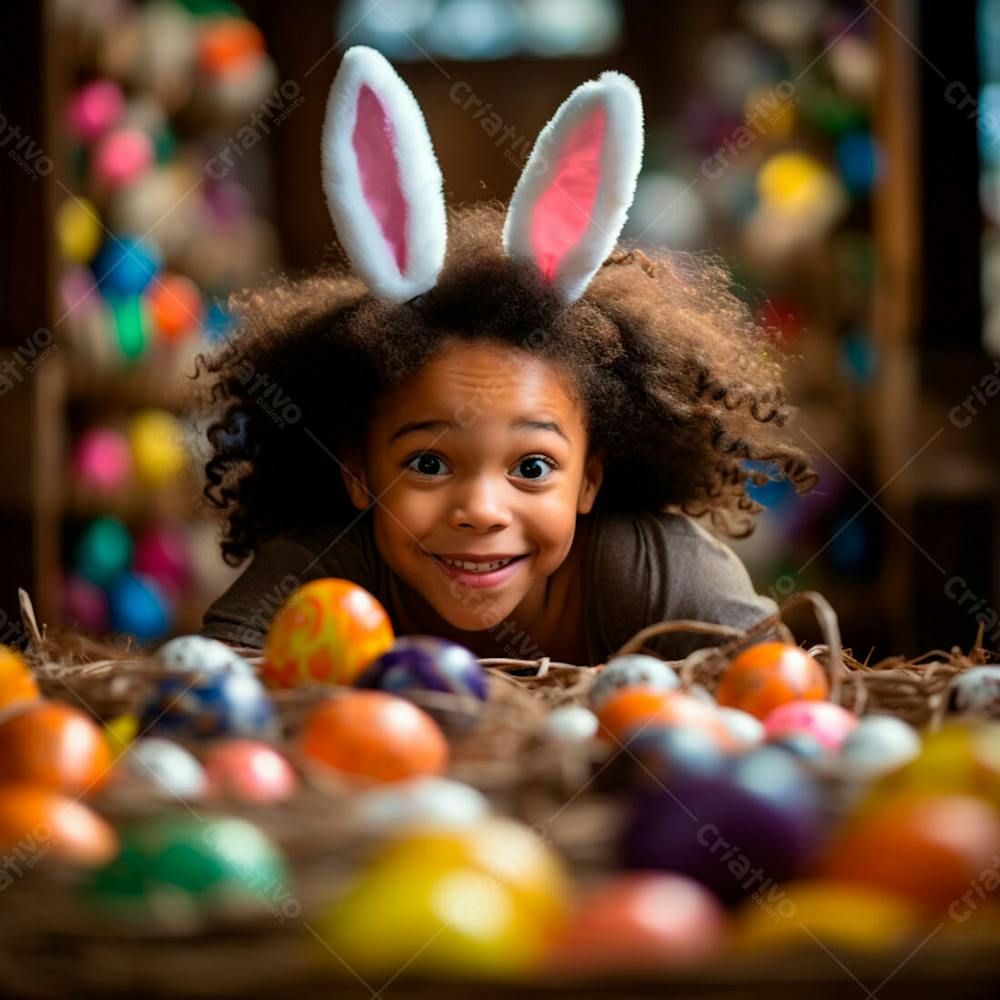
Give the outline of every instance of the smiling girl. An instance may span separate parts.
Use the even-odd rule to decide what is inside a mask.
[[[217,411],[205,492],[224,516],[222,554],[235,566],[253,553],[249,567],[206,613],[202,633],[239,645],[261,647],[270,618],[287,591],[317,577],[343,577],[364,586],[387,608],[397,634],[431,634],[460,642],[478,654],[599,664],[642,627],[665,619],[692,619],[748,628],[777,610],[773,600],[757,594],[741,561],[718,536],[746,537],[760,508],[747,494],[748,459],[772,463],[803,493],[817,480],[806,455],[783,438],[788,417],[777,352],[729,287],[725,269],[676,254],[648,255],[615,247],[634,189],[642,147],[641,104],[632,81],[611,72],[577,89],[541,134],[508,208],[486,203],[446,212],[436,162],[417,102],[384,59],[368,48],[347,52],[332,88],[324,137],[324,181],[332,215],[351,266],[242,295],[234,303],[240,327],[228,344],[202,360]],[[712,639],[680,633],[652,639],[650,649],[677,659]],[[280,396],[293,404],[278,412],[268,401]]]

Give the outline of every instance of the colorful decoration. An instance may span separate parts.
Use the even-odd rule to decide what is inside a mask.
[[[631,654],[613,658],[602,668],[590,692],[589,698],[591,707],[598,712],[609,700],[625,688],[640,687],[663,691],[673,690],[679,686],[679,679],[675,671],[664,661],[645,654]]]
[[[722,677],[716,695],[719,705],[741,709],[762,720],[781,704],[797,700],[821,700],[827,698],[829,687],[825,673],[819,663],[798,647],[778,642],[761,642],[753,645],[732,660]]]
[[[255,740],[229,740],[211,747],[205,754],[205,768],[213,795],[235,798],[242,801],[260,803],[277,802],[287,799],[298,789],[298,776],[285,758],[271,746]]]

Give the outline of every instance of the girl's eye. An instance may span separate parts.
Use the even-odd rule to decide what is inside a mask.
[[[428,476],[436,477],[444,465],[443,461],[436,455],[425,453],[415,456],[407,462],[407,468],[420,474]]]
[[[523,474],[523,478],[531,480],[538,480],[546,478],[556,467],[556,462],[544,456],[536,455],[526,457],[519,462],[517,467]]]

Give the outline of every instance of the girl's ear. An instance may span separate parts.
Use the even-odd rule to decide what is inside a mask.
[[[446,241],[446,219],[441,175],[422,112],[411,91],[379,52],[364,46],[354,46],[345,53],[329,93],[322,138],[322,174],[324,191],[336,231],[353,265],[375,297],[401,303],[432,288],[436,282],[444,260]]]
[[[593,507],[599,490],[603,481],[604,469],[603,457],[601,453],[594,452],[588,458],[584,471],[584,475],[578,500],[578,507],[577,512],[581,514],[589,514]]]
[[[567,303],[578,299],[615,245],[633,199],[642,157],[643,141],[642,105],[638,89],[631,78],[610,70],[576,88],[540,134],[511,199],[503,234],[505,251],[511,258],[531,261],[545,280],[554,283]]]
[[[339,461],[341,476],[351,502],[356,509],[363,510],[370,506],[372,502],[372,497],[368,487],[364,460],[361,452],[355,447],[344,451],[341,455]]]

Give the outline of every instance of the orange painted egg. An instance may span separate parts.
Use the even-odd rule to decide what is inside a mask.
[[[735,744],[726,725],[713,705],[678,691],[663,691],[658,689],[637,687],[624,690],[604,704],[598,714],[600,737],[614,744],[627,742],[639,733],[660,726],[687,726],[705,731],[714,738],[722,749],[732,749]]]
[[[84,711],[52,701],[39,701],[28,706],[0,723],[0,782],[21,781],[36,783],[76,796],[96,789],[104,783],[113,758],[100,727]]]
[[[851,820],[830,847],[822,872],[829,878],[874,886],[918,902],[937,917],[944,919],[950,906],[979,881],[984,871],[995,865],[1000,846],[1000,818],[987,802],[973,796],[946,793],[904,792],[883,801],[878,808],[865,811]]]
[[[19,701],[36,699],[40,695],[32,672],[20,655],[8,646],[0,645],[0,710]]]
[[[203,307],[201,295],[196,284],[184,275],[163,274],[147,288],[146,293],[154,327],[164,340],[174,340],[198,328],[202,319]]]
[[[381,604],[365,589],[349,581],[337,578],[326,578],[308,583],[294,592],[272,621],[264,647],[265,662],[260,675],[266,684],[277,687],[293,687],[308,680],[340,685],[350,685],[366,667],[392,645],[394,636],[389,616]]]
[[[0,785],[0,854],[33,865],[43,858],[50,856],[59,860],[86,866],[98,866],[110,860],[117,853],[118,839],[112,826],[86,805],[43,785],[23,783]]]
[[[822,700],[828,698],[829,688],[826,676],[821,665],[800,647],[780,642],[765,642],[753,645],[733,659],[722,677],[716,695],[719,705],[740,709],[762,720],[775,708],[790,701],[803,700]]]
[[[448,763],[448,744],[439,726],[427,713],[408,700],[384,692],[361,690],[322,703],[313,710],[302,731],[300,747],[307,759],[333,768],[342,776],[365,783],[390,782],[422,775],[441,774]]]

